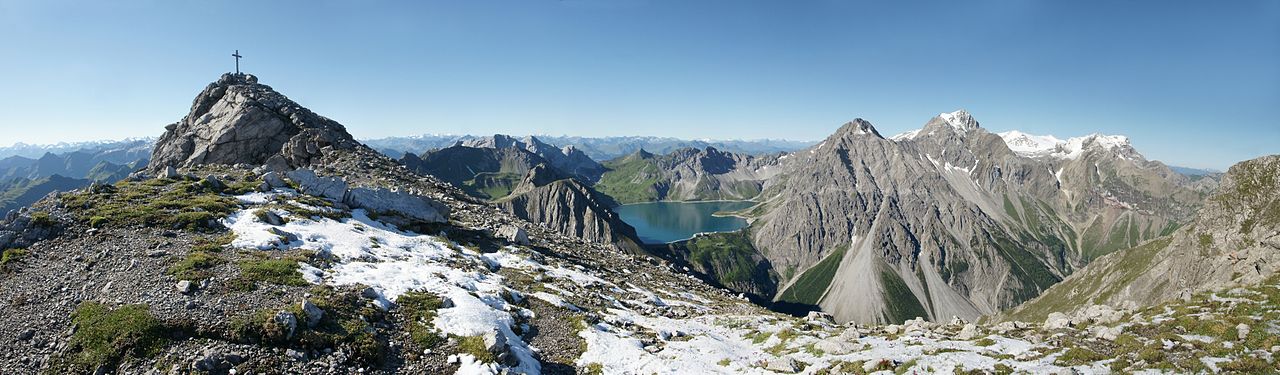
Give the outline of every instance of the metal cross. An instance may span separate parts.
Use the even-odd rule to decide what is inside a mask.
[[[235,50],[235,54],[234,52],[232,56],[235,57],[236,63],[236,75],[240,74],[239,63],[239,59],[243,56],[239,55],[238,50]]]

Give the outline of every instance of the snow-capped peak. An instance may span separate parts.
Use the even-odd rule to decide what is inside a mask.
[[[889,138],[895,141],[898,141],[914,139],[921,131],[921,129],[918,129],[901,133],[900,133]]]
[[[959,134],[963,134],[979,127],[978,123],[965,109],[961,109],[954,112],[946,113],[942,113],[938,115],[942,120]]]
[[[1005,132],[997,133],[1006,143],[1011,150],[1023,156],[1045,156],[1055,151],[1058,146],[1066,142],[1051,135],[1033,135],[1014,130]]]
[[[1042,157],[1047,156],[1060,159],[1078,159],[1089,147],[1099,147],[1103,149],[1115,151],[1122,156],[1128,157],[1137,155],[1136,151],[1133,150],[1128,137],[1120,135],[1107,135],[1096,133],[1078,137],[1074,137],[1063,140],[1051,135],[1033,135],[1014,130],[998,133],[1012,151],[1020,155],[1028,157]]]

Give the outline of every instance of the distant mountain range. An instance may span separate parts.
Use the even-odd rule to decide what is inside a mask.
[[[26,206],[54,191],[65,191],[85,186],[95,181],[110,183],[120,180],[147,163],[154,139],[128,139],[130,140],[72,143],[42,146],[19,144],[15,146],[0,149],[0,155],[8,155],[0,160],[0,213]],[[44,152],[33,156],[29,156],[37,152]]]
[[[810,146],[816,142],[808,141],[774,140],[688,140],[669,137],[634,136],[594,137],[559,136],[536,135],[536,138],[548,144],[558,146],[572,146],[596,161],[609,160],[628,155],[640,150],[661,154],[669,153],[682,148],[692,148],[703,149],[711,147],[728,152],[752,155],[795,151]],[[457,144],[489,137],[469,135],[418,135],[420,136],[394,137],[362,140],[365,144],[396,159],[406,153],[420,153],[427,150],[447,147]]]

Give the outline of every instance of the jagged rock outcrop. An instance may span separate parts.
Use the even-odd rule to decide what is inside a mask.
[[[1221,188],[1206,200],[1192,221],[1171,235],[1101,257],[1037,298],[1009,312],[1007,316],[1022,319],[1040,319],[1052,312],[1066,313],[1094,304],[1118,305],[1128,304],[1149,305],[1177,298],[1188,297],[1196,292],[1259,284],[1280,269],[1280,156],[1273,155],[1242,162],[1232,166],[1223,178]]]
[[[781,154],[754,156],[724,152],[712,147],[703,149],[682,148],[665,155],[654,155],[642,149],[624,157],[605,162],[604,166],[608,169],[595,185],[596,189],[624,203],[667,200],[678,201],[709,200],[741,200],[753,198],[758,195],[765,180],[781,171],[777,167]]]
[[[306,109],[266,85],[258,83],[256,76],[245,74],[224,74],[219,80],[210,84],[196,97],[188,114],[179,122],[166,126],[166,132],[157,140],[147,171],[154,173],[166,167],[185,167],[202,164],[239,164],[261,165],[269,163],[279,170],[310,166],[329,151],[340,149],[354,149],[359,145],[341,124]]]
[[[606,169],[600,164],[572,145],[559,148],[545,143],[532,136],[528,136],[521,140],[507,135],[496,134],[492,136],[473,139],[465,141],[460,145],[470,147],[503,149],[507,148],[522,149],[547,160],[551,166],[560,171],[587,183],[594,183]]]
[[[561,178],[545,165],[538,165],[527,174],[522,182],[513,190],[512,194],[496,202],[497,207],[518,217],[546,226],[563,234],[593,242],[609,243],[625,250],[637,253],[644,253],[633,227],[624,222],[610,208],[614,203],[575,179]]]

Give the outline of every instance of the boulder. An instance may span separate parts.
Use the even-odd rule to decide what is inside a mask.
[[[819,311],[811,311],[806,314],[805,321],[812,323],[826,326],[830,326],[835,324],[835,320],[830,314]]]
[[[513,225],[506,225],[498,229],[496,233],[497,236],[503,238],[512,243],[523,245],[528,245],[530,242],[526,232],[520,227]]]
[[[978,330],[976,325],[972,323],[968,323],[963,326],[963,328],[955,335],[955,339],[960,340],[972,340],[978,338],[981,334]]]
[[[283,219],[279,215],[274,212],[270,210],[265,210],[262,219],[268,224],[275,226],[279,226],[285,223]]]
[[[768,359],[765,365],[766,370],[782,373],[797,373],[800,369],[799,365],[796,360],[785,356],[781,356]]]
[[[303,300],[300,305],[306,322],[307,327],[312,328],[316,327],[321,321],[324,315],[324,310],[308,300]]]
[[[288,178],[297,184],[299,189],[302,193],[324,197],[338,201],[344,201],[348,192],[347,187],[347,183],[342,178],[334,177],[323,177],[317,176],[314,172],[309,169],[298,169],[287,173]]]
[[[279,311],[273,318],[273,322],[281,328],[285,334],[285,339],[292,338],[298,326],[298,322],[296,316],[290,312],[284,311]]]
[[[415,195],[400,191],[394,191],[382,188],[356,188],[348,191],[348,198],[343,202],[354,207],[360,208],[379,213],[394,213],[415,220],[428,223],[442,223],[447,222],[448,207],[424,196]]]
[[[282,178],[280,174],[274,171],[266,172],[262,177],[263,181],[272,189],[289,187],[288,183]]]
[[[841,355],[850,353],[858,349],[858,346],[848,341],[843,340],[843,337],[839,338],[831,338],[820,340],[814,343],[814,348],[822,351],[826,354],[833,355]]]
[[[194,286],[192,282],[188,280],[181,280],[175,285],[178,291],[183,294],[191,294],[194,290]]]
[[[1071,319],[1065,314],[1058,312],[1054,312],[1049,314],[1043,325],[1044,329],[1049,330],[1066,328],[1072,325]]]
[[[1110,327],[1106,326],[1095,326],[1090,328],[1093,332],[1095,338],[1106,340],[1113,341],[1123,332],[1124,328],[1121,326]]]
[[[172,166],[166,166],[163,171],[160,175],[161,178],[175,179],[180,176],[176,169]]]

